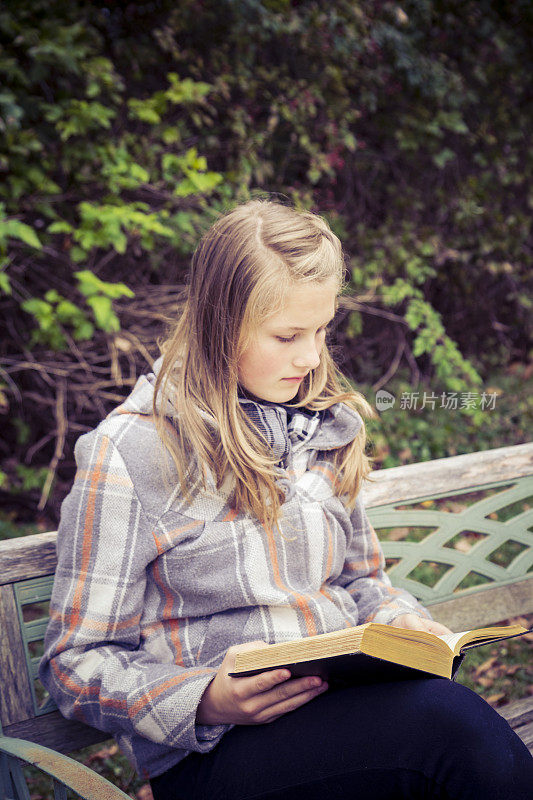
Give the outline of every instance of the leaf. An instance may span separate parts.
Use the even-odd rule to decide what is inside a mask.
[[[80,283],[78,287],[81,293],[87,297],[100,292],[100,288],[101,280],[89,270],[83,270],[73,273]]]
[[[28,313],[32,314],[38,318],[43,318],[47,315],[51,314],[52,310],[52,306],[47,302],[38,298],[30,298],[21,303],[21,308]]]
[[[151,788],[149,784],[145,784],[139,788],[136,794],[136,800],[153,800],[153,796]]]
[[[48,226],[48,233],[70,233],[73,231],[73,227],[69,223],[64,220],[57,220]]]
[[[113,310],[110,298],[102,295],[95,295],[87,298],[87,303],[92,309],[97,327],[106,332],[116,332],[120,330],[120,324],[117,316]]]
[[[77,263],[84,261],[87,257],[87,254],[81,247],[75,246],[70,250],[70,256],[73,261]]]
[[[478,677],[482,675],[490,669],[497,662],[498,656],[495,655],[491,657],[484,662],[478,667],[476,669],[474,675]]]
[[[17,238],[29,246],[39,250],[42,250],[42,245],[33,228],[26,224],[14,219],[8,219],[10,220],[0,221],[0,238]]]
[[[145,100],[141,100],[137,98],[131,98],[128,100],[129,114],[131,118],[136,118],[143,122],[153,125],[155,125],[161,122],[161,115],[157,107],[158,103],[156,98],[149,98]],[[161,110],[164,110],[164,104]]]
[[[1,271],[0,274],[0,291],[11,296],[12,292],[9,276],[5,272]]]
[[[91,322],[87,320],[79,321],[74,330],[73,336],[76,341],[85,341],[91,339],[94,333],[94,327]]]
[[[132,298],[136,295],[130,288],[123,283],[118,283],[104,282],[89,270],[82,270],[74,273],[79,282],[79,290],[84,296],[89,297],[100,294],[113,299],[117,299],[123,296]]]
[[[182,181],[180,181],[176,187],[174,194],[179,197],[185,197],[197,193],[209,194],[216,186],[220,184],[223,178],[219,173],[211,172],[203,173],[186,170],[187,177]]]
[[[116,755],[118,752],[118,744],[113,744],[111,745],[102,747],[102,748],[94,752],[87,758],[87,764],[97,760],[105,760],[111,757]]]
[[[439,169],[444,169],[444,168],[448,162],[453,160],[457,157],[454,152],[448,148],[444,148],[441,152],[433,156],[433,161]]]
[[[506,696],[505,693],[496,693],[487,697],[486,700],[490,705],[495,706],[499,704]]]

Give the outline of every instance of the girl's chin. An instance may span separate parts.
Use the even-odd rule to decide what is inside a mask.
[[[301,381],[294,381],[282,379],[274,385],[262,389],[258,387],[256,393],[240,386],[240,392],[250,399],[260,402],[264,401],[269,402],[280,403],[287,402],[295,397],[298,392]]]

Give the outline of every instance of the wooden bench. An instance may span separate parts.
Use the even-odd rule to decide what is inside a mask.
[[[375,474],[363,491],[370,516],[382,540],[392,582],[409,590],[430,607],[434,617],[455,630],[466,630],[533,611],[533,443],[383,470]],[[0,542],[0,799],[29,800],[19,760],[35,765],[53,777],[55,798],[66,800],[66,785],[88,800],[123,798],[128,796],[86,767],[61,754],[107,739],[107,735],[77,722],[64,720],[36,681],[40,642],[45,634],[47,610],[56,562],[55,533],[45,533]],[[533,752],[533,696],[498,709]]]

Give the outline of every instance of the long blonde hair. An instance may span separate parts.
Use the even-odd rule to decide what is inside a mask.
[[[157,429],[176,466],[182,491],[188,499],[192,482],[199,478],[206,489],[208,477],[218,490],[230,477],[230,502],[237,511],[252,514],[268,527],[276,526],[285,493],[276,483],[280,471],[262,433],[251,423],[238,402],[238,361],[258,325],[282,308],[292,285],[310,282],[319,283],[335,277],[340,291],[344,280],[344,259],[340,242],[322,218],[309,212],[302,212],[273,201],[253,200],[237,207],[217,221],[202,238],[193,256],[186,298],[175,328],[161,346],[163,361],[155,383],[154,408]],[[291,404],[319,411],[342,401],[365,417],[374,416],[370,405],[339,373],[325,344],[319,366],[306,376]],[[364,477],[371,471],[365,451],[365,424],[351,443],[334,451],[335,491],[352,508]],[[175,426],[167,423],[171,408],[175,409]]]

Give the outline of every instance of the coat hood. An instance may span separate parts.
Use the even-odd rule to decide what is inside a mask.
[[[361,429],[363,423],[360,415],[344,403],[338,403],[321,412],[311,412],[306,409],[293,409],[284,405],[267,402],[260,402],[241,396],[239,402],[243,410],[251,421],[261,430],[273,451],[282,460],[286,457],[292,445],[299,441],[307,440],[307,447],[324,451],[336,449],[345,445],[352,441]],[[140,377],[132,391],[122,404],[111,412],[109,416],[126,413],[152,416],[153,410],[154,387],[162,362],[161,356],[154,362],[152,371]],[[174,422],[179,422],[179,412],[167,401],[165,412]]]

